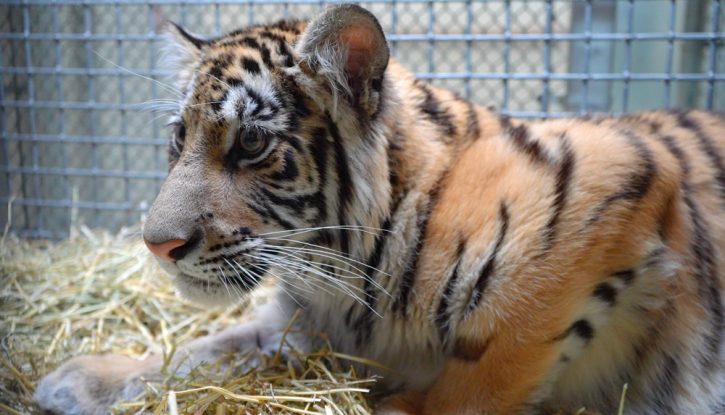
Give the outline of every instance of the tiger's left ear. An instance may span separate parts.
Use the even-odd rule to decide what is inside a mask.
[[[165,24],[164,30],[166,35],[166,43],[164,46],[162,61],[163,66],[173,71],[176,85],[180,90],[185,91],[188,87],[196,67],[201,60],[202,50],[208,43],[208,41],[192,34],[180,26],[170,21]]]
[[[310,23],[296,46],[296,50],[303,70],[308,69],[328,79],[334,95],[343,95],[353,107],[371,115],[376,112],[383,78],[389,59],[389,49],[382,28],[373,14],[358,5],[342,5],[329,8]]]

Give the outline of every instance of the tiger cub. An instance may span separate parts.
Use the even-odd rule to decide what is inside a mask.
[[[278,296],[254,311],[252,321],[191,343],[174,356],[184,369],[234,350],[277,349],[281,331],[297,308],[303,310],[295,323],[300,332],[325,332],[335,349],[386,365],[379,387],[390,395],[377,404],[379,414],[528,414],[585,409],[605,414],[615,414],[624,384],[629,386],[624,407],[627,414],[712,414],[725,412],[725,367],[723,347],[723,293],[725,256],[725,117],[700,111],[660,111],[613,118],[584,118],[526,122],[507,118],[416,79],[391,58],[378,20],[362,7],[345,5],[330,8],[309,23],[289,22],[246,28],[212,40],[198,38],[173,26],[172,56],[177,66],[177,83],[183,95],[173,122],[169,175],[149,214],[143,234],[145,242],[185,296],[211,304],[236,300],[234,292],[248,291],[269,278],[277,278]],[[41,381],[36,395],[41,407],[60,413],[103,413],[114,400],[133,397],[143,378],[159,376],[161,357],[140,361],[108,355],[75,358]],[[320,346],[300,334],[290,341],[304,351]]]

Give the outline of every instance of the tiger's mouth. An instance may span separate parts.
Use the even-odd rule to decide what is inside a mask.
[[[192,301],[203,305],[222,306],[230,305],[244,299],[248,293],[252,291],[261,282],[262,278],[252,280],[236,274],[232,275],[216,275],[206,278],[202,278],[182,272],[174,274],[172,280],[177,291],[181,296]]]
[[[350,231],[371,232],[377,229],[355,226],[327,226],[321,227],[270,232],[254,236],[246,235],[237,239],[227,238],[227,242],[219,243],[217,238],[212,245],[203,239],[199,250],[185,258],[173,261],[160,261],[161,265],[171,276],[179,294],[183,297],[202,304],[225,305],[239,301],[266,281],[273,281],[289,295],[301,298],[307,298],[323,293],[331,295],[337,293],[362,301],[358,281],[366,281],[382,292],[386,292],[384,287],[370,280],[369,273],[384,271],[347,257],[342,251],[323,245],[319,236],[313,231],[326,231],[337,228]]]
[[[211,279],[201,278],[181,272],[175,276],[175,279],[181,282],[189,285],[198,287],[217,286],[221,286],[222,282],[215,279]]]

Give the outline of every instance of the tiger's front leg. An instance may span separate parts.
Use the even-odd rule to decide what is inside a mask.
[[[119,355],[78,356],[70,360],[41,380],[36,391],[35,398],[42,409],[56,414],[105,414],[116,401],[135,399],[143,390],[145,381],[160,381],[172,370],[179,376],[184,376],[199,364],[215,362],[233,353],[258,352],[269,355],[275,354],[279,349],[284,326],[275,324],[276,319],[267,319],[258,315],[254,320],[227,329],[217,334],[196,339],[175,352],[168,365],[164,369],[164,357],[159,355],[154,355],[142,361]],[[250,365],[259,364],[258,360],[252,359]]]
[[[447,363],[439,378],[425,394],[414,392],[406,392],[389,397],[383,401],[376,411],[376,415],[406,415],[451,414],[463,415],[474,414],[514,414],[527,413],[528,405],[537,401],[537,394],[541,393],[546,379],[556,364],[557,351],[554,346],[548,347],[545,342],[532,342],[520,343],[512,336],[509,340],[499,337],[486,344],[473,341],[466,344],[459,344],[459,349]]]

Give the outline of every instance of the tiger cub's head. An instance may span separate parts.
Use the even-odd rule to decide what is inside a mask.
[[[390,192],[380,116],[384,93],[384,75],[390,56],[381,27],[372,14],[357,6],[347,5],[331,8],[309,23],[285,22],[239,30],[212,40],[198,38],[181,28],[172,24],[169,56],[174,63],[180,102],[172,121],[173,134],[170,145],[170,172],[148,216],[143,233],[146,244],[174,279],[180,292],[193,299],[213,303],[229,300],[255,286],[268,275],[320,273],[322,268],[303,260],[314,251],[331,260],[345,255],[359,233],[341,231],[341,226],[375,224]]]

